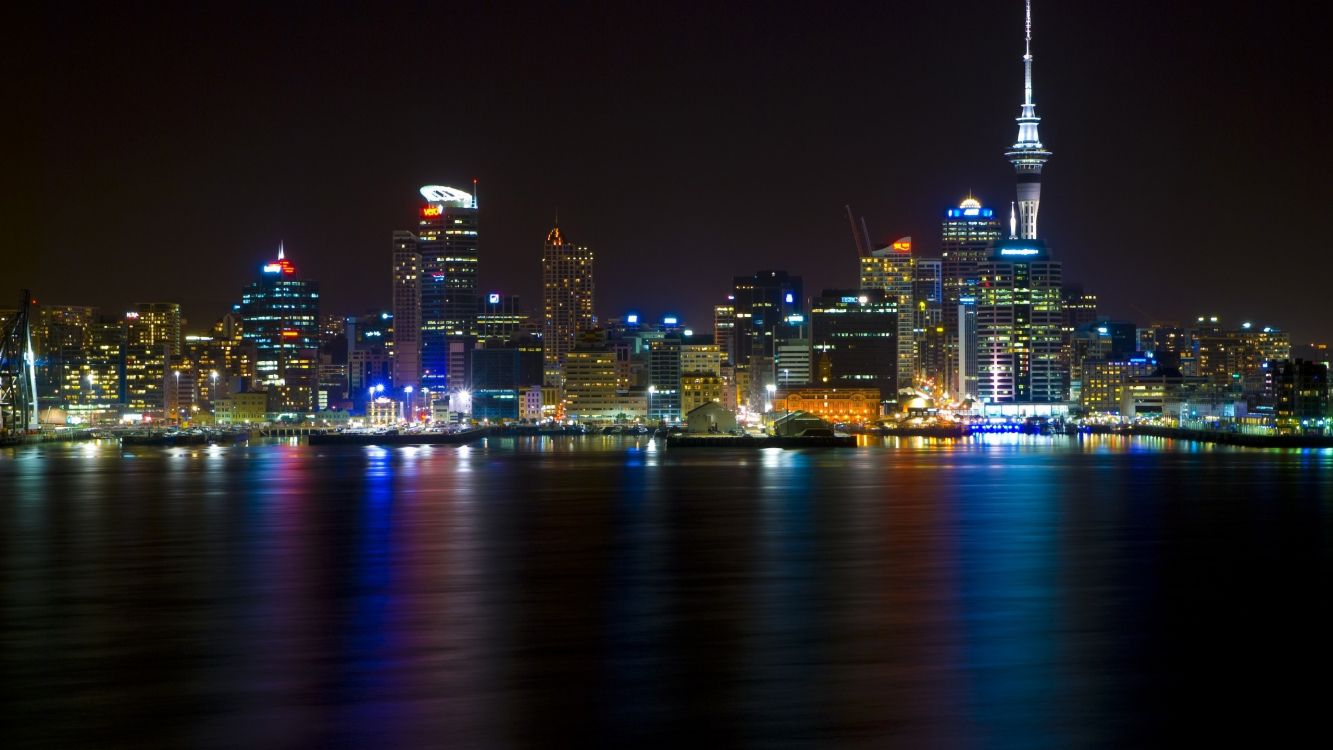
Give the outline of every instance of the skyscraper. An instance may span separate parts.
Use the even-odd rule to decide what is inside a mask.
[[[985,207],[970,194],[957,208],[946,209],[941,227],[941,283],[944,330],[944,368],[950,375],[944,386],[953,396],[962,397],[970,393],[975,377],[975,351],[964,348],[964,333],[959,326],[959,321],[973,319],[977,265],[989,258],[991,244],[1002,237],[1001,225],[992,209]],[[959,309],[964,299],[969,299],[967,311]]]
[[[181,318],[180,305],[176,303],[137,303],[134,310],[126,313],[125,357],[124,361],[126,402],[131,411],[161,417],[165,410],[165,383],[168,361],[182,352]]]
[[[421,257],[416,236],[411,232],[399,230],[392,233],[392,318],[395,324],[392,339],[392,383],[400,389],[406,386],[419,388],[421,372]]]
[[[782,341],[801,338],[804,299],[801,278],[780,270],[762,270],[751,276],[734,276],[732,300],[733,305],[732,352],[735,382],[738,389],[738,401],[749,404],[750,408],[760,409],[767,398],[766,385],[777,384],[776,361],[777,348]]]
[[[465,368],[476,331],[476,317],[478,310],[478,209],[475,195],[450,187],[429,184],[420,189],[424,202],[419,209],[420,217],[417,237],[417,251],[420,256],[420,329],[421,363],[420,386],[438,392],[465,387],[466,373],[450,372],[450,362]],[[395,309],[395,332],[406,327]]]
[[[561,385],[562,369],[566,355],[573,349],[580,334],[591,330],[595,326],[594,297],[593,252],[587,247],[566,242],[557,223],[548,233],[543,248],[543,339],[545,383],[555,387]]]
[[[255,369],[258,382],[256,389],[269,392],[269,409],[314,409],[317,378],[319,323],[319,293],[317,282],[300,278],[294,265],[287,259],[281,246],[275,261],[262,265],[259,277],[244,289],[238,310],[244,340],[254,346],[257,353]]]
[[[869,256],[860,258],[860,285],[862,290],[879,290],[896,303],[898,312],[896,340],[898,349],[897,376],[897,387],[901,389],[913,387],[915,380],[915,352],[913,302],[914,266],[911,237],[904,237],[894,241],[891,245],[872,251]]]

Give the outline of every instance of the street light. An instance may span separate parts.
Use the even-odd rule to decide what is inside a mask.
[[[657,390],[655,385],[648,385],[648,417],[650,421],[653,417],[653,397],[657,391]]]
[[[409,412],[411,401],[411,395],[413,392],[413,388],[410,384],[404,387],[405,398],[403,410],[404,416],[404,421],[408,421],[407,415]]]

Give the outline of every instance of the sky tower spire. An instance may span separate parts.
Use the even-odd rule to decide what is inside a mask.
[[[1005,155],[1017,172],[1017,199],[1021,231],[1019,236],[1024,239],[1038,239],[1037,218],[1040,199],[1040,179],[1042,168],[1052,153],[1044,148],[1038,133],[1040,118],[1036,114],[1033,96],[1031,40],[1032,34],[1031,0],[1025,0],[1025,51],[1023,56],[1024,68],[1024,98],[1017,121],[1018,125],[1018,138]]]

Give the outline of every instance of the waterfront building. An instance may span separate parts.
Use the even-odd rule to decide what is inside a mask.
[[[649,341],[648,362],[649,383],[648,414],[649,419],[656,422],[678,422],[682,416],[680,388],[681,378],[681,340],[675,336]]]
[[[1327,364],[1297,359],[1268,362],[1271,387],[1275,397],[1275,424],[1280,434],[1324,434],[1329,424],[1330,397]]]
[[[561,382],[561,367],[568,352],[574,349],[579,335],[596,327],[596,320],[594,310],[594,255],[590,248],[566,241],[557,223],[548,233],[543,248],[542,266],[543,276],[543,336],[545,379],[547,385],[558,386]]]
[[[264,390],[270,394],[270,411],[294,410],[299,411],[314,409],[316,401],[319,301],[318,285],[314,281],[300,277],[294,265],[286,258],[284,249],[280,246],[276,260],[262,265],[259,277],[244,289],[237,310],[241,322],[243,339],[254,346],[257,356],[255,367],[257,381],[251,390]]]
[[[643,418],[648,410],[644,394],[618,390],[616,380],[615,354],[608,350],[573,349],[565,354],[565,418],[586,423],[616,422]]]
[[[863,424],[876,421],[881,415],[881,391],[877,388],[832,388],[816,386],[777,389],[772,405],[772,411],[776,414],[803,412],[835,424]]]
[[[723,355],[723,362],[735,364],[735,341],[736,311],[734,295],[728,295],[728,302],[714,306],[714,322],[713,326],[714,340],[718,345]]]
[[[915,366],[916,362],[914,300],[915,264],[912,252],[912,242],[910,237],[902,237],[888,246],[875,250],[869,256],[860,258],[860,286],[862,290],[877,290],[883,292],[886,299],[895,303],[898,312],[895,342],[898,351],[896,373],[898,390],[910,388],[915,384]]]
[[[826,290],[812,301],[810,314],[812,355],[821,369],[816,385],[826,388],[832,386],[840,388],[876,388],[882,401],[897,401],[900,380],[896,371],[901,361],[897,338],[900,331],[898,299],[880,289]]]
[[[267,407],[267,394],[262,392],[241,392],[231,394],[225,397],[219,398],[215,407],[214,420],[220,424],[258,424],[266,421]]]
[[[470,343],[475,337],[478,307],[479,215],[475,195],[447,186],[427,185],[420,192],[424,202],[420,206],[416,245],[420,258],[420,386],[436,392],[466,388],[467,373],[450,372],[450,366],[466,368],[469,361]],[[399,311],[395,310],[395,333],[408,327],[410,322],[398,317]]]

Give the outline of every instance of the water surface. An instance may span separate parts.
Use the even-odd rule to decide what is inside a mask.
[[[630,747],[634,746],[1035,748],[1193,746],[1255,734],[1271,746],[1292,746],[1321,729],[1327,701],[1333,560],[1333,451],[1261,451],[1108,436],[1083,439],[1001,436],[957,442],[912,440],[837,450],[667,450],[646,438],[498,438],[468,446],[334,448],[285,443],[188,449],[134,448],[102,443],[24,447],[0,452],[0,645],[4,747]]]

